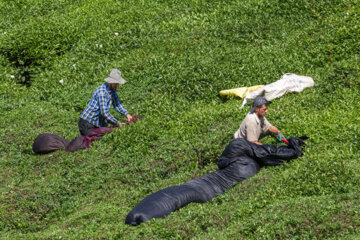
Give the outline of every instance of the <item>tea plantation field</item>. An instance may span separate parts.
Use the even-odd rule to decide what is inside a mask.
[[[0,0],[0,239],[360,239],[360,1],[356,0],[159,0],[155,1],[115,0]],[[202,204],[192,203],[162,219],[154,219],[136,227],[125,225],[125,217],[145,196],[169,186],[177,185],[217,170],[216,162],[251,107],[240,108],[242,99],[219,97],[220,90],[271,83],[279,79],[285,72],[313,77],[316,86],[295,94],[287,94],[271,102],[267,118],[287,136],[310,135],[303,157],[277,167],[265,167],[256,175],[209,202]],[[73,153],[62,150],[43,155],[33,154],[32,143],[39,133],[52,133],[70,140],[78,136],[78,119],[95,89],[102,84],[112,68],[120,69],[127,83],[119,87],[118,94],[127,110],[142,117],[142,121],[107,134],[88,149]],[[280,144],[269,135],[260,141],[269,144]],[[121,120],[126,120],[112,109],[114,116]]]

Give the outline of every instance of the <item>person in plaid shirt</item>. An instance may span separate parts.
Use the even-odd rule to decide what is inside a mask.
[[[80,132],[82,136],[87,136],[94,128],[105,127],[109,124],[116,126],[121,126],[125,123],[120,122],[109,113],[110,107],[112,104],[115,110],[126,117],[129,123],[133,118],[128,112],[122,105],[120,100],[117,95],[116,90],[120,85],[127,82],[122,78],[121,73],[118,69],[112,69],[109,76],[105,79],[105,83],[96,89],[93,94],[87,106],[81,115],[78,123]]]

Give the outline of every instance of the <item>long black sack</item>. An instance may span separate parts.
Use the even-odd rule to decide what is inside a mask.
[[[206,202],[225,192],[227,189],[231,188],[236,184],[255,175],[259,171],[262,166],[274,166],[283,164],[286,161],[296,158],[302,154],[302,150],[300,146],[303,144],[303,140],[296,138],[289,138],[289,146],[258,145],[243,139],[236,139],[230,142],[223,152],[219,159],[218,164],[219,170],[177,186],[168,187],[152,194],[143,199],[127,216],[125,222],[127,224],[136,226],[153,218],[158,218],[163,217],[180,208],[192,202],[201,203]]]

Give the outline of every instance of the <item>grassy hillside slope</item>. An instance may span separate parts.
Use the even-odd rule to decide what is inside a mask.
[[[0,0],[0,239],[269,239],[360,239],[360,118],[358,113],[360,98],[360,2],[356,0],[311,0],[289,1],[277,0],[209,1],[193,0],[171,1],[57,0]],[[127,213],[149,194],[166,187],[179,184],[216,170],[216,162],[250,108],[239,109],[242,100],[234,98],[219,98],[219,90],[274,82],[287,72],[313,77],[316,86],[297,94],[288,94],[272,102],[267,118],[287,136],[309,135],[310,139],[303,157],[279,167],[269,167],[208,203],[189,205],[163,219],[154,219],[135,228],[123,223]],[[118,93],[129,113],[141,115],[143,121],[111,133],[93,144],[90,149],[74,153],[59,151],[45,155],[35,155],[30,147],[39,133],[53,133],[70,140],[78,135],[77,121],[96,87],[103,83],[111,68],[120,68],[127,83],[119,88]],[[262,143],[277,144],[274,138],[266,137]]]

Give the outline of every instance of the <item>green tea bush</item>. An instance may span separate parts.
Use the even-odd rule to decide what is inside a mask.
[[[6,239],[273,239],[359,239],[359,140],[360,132],[358,111],[359,95],[359,1],[284,1],[280,0],[216,1],[195,0],[175,1],[85,1],[13,0],[0,2],[0,217],[0,237]],[[249,106],[239,109],[242,99],[219,97],[219,90],[272,83],[288,72],[314,78],[315,86],[300,93],[288,94],[271,102],[267,119],[287,136],[310,135],[303,156],[282,166],[264,168],[256,175],[204,205],[192,203],[162,219],[155,219],[134,228],[123,223],[127,213],[147,195],[169,186],[178,185],[216,170],[216,162],[249,110]],[[139,114],[144,121],[121,128],[106,135],[86,150],[70,154],[62,150],[44,155],[33,154],[31,145],[39,133],[52,133],[70,140],[79,135],[77,122],[93,91],[103,83],[112,68],[119,68],[127,82],[118,89],[120,99],[131,114]],[[274,138],[265,137],[263,143],[278,144]],[[110,110],[119,120],[126,121],[123,117]]]

